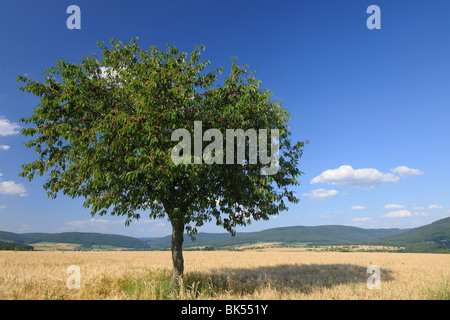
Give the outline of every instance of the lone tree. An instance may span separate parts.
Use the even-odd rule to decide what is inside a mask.
[[[189,55],[168,44],[165,52],[153,46],[147,51],[140,48],[136,37],[127,44],[112,39],[109,47],[102,42],[97,43],[102,53],[101,60],[94,54],[85,56],[78,64],[58,59],[56,66],[43,71],[44,83],[18,75],[17,81],[25,83],[19,88],[40,98],[32,116],[20,120],[30,126],[22,130],[23,135],[33,137],[24,144],[28,148],[33,148],[38,155],[36,160],[22,166],[21,176],[32,180],[35,175],[46,175],[47,179],[43,187],[53,199],[60,192],[68,196],[85,198],[84,206],[90,208],[92,216],[108,214],[126,216],[126,226],[146,212],[151,219],[167,217],[172,226],[172,249],[173,271],[170,288],[175,288],[184,269],[182,250],[184,232],[194,238],[198,227],[212,220],[234,235],[236,226],[245,226],[253,220],[265,219],[287,209],[285,200],[298,203],[295,193],[287,188],[300,183],[297,179],[302,173],[297,166],[305,142],[291,143],[288,123],[290,117],[288,111],[281,107],[281,102],[273,101],[271,91],[261,89],[261,81],[256,81],[254,72],[247,72],[247,66],[238,66],[233,57],[228,78],[223,75],[223,67],[205,72],[210,61],[199,61],[203,46],[197,46]],[[234,163],[205,163],[208,157],[204,154],[200,165],[195,152],[207,145],[204,141],[189,146],[194,152],[183,151],[184,156],[192,155],[192,161],[177,163],[172,160],[173,149],[180,143],[172,136],[176,129],[184,129],[195,136],[194,124],[201,120],[203,130],[214,128],[221,131],[224,140],[228,129],[267,129],[267,136],[259,135],[257,141],[268,141],[272,150],[275,146],[270,140],[269,131],[277,129],[279,133],[277,144],[279,154],[276,173],[265,174],[266,164],[253,162],[247,157],[239,162],[236,155],[218,150],[210,150],[210,156],[234,157]],[[248,138],[237,142],[251,148]]]

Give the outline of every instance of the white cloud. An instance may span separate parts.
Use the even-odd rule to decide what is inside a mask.
[[[368,217],[362,217],[360,218],[356,218],[351,220],[351,221],[356,222],[363,222],[372,221],[372,218]]]
[[[134,220],[134,223],[137,224],[146,224],[154,222],[152,221],[154,220],[146,219],[140,219],[138,220]]]
[[[418,216],[427,216],[430,215],[426,212],[414,212],[413,215]]]
[[[362,206],[352,206],[351,209],[354,210],[362,210],[367,208],[363,206]]]
[[[318,216],[321,218],[330,218],[337,217],[335,216],[343,213],[339,210],[328,210]]]
[[[334,196],[338,194],[338,191],[334,189],[329,190],[322,188],[319,189],[311,190],[310,193],[305,193],[302,195],[310,197],[312,199],[318,199],[320,200],[328,198]]]
[[[70,221],[66,223],[65,224],[65,225],[76,228],[79,227],[98,227],[107,225],[116,224],[121,223],[119,224],[124,224],[126,220],[119,220],[115,221],[104,219],[97,219],[91,218],[93,219],[85,220]]]
[[[108,226],[122,225],[127,221],[124,219],[116,220],[112,220],[97,218],[99,219],[93,218],[86,220],[80,220],[70,221],[64,224],[66,226],[61,229],[82,228],[93,227],[98,228],[104,230]],[[145,219],[141,219],[135,220],[133,222],[134,225],[144,225],[151,224],[157,227],[164,227],[166,224],[163,222],[157,220]]]
[[[26,196],[26,191],[25,187],[21,184],[18,184],[13,181],[0,181],[0,194],[4,194],[11,195],[19,194],[21,196]]]
[[[383,217],[390,218],[394,218],[409,217],[411,216],[411,212],[408,210],[400,210],[396,211],[392,211],[383,216]]]
[[[25,232],[31,230],[30,225],[28,224],[23,224],[25,225],[21,225],[21,228],[17,231],[21,232]]]
[[[330,169],[323,172],[318,176],[311,180],[311,184],[322,183],[334,185],[345,185],[357,188],[367,189],[376,187],[378,185],[384,183],[396,183],[401,178],[391,173],[383,173],[374,168],[354,169],[348,165],[344,165],[336,169]]]
[[[155,227],[160,228],[167,226],[166,225],[166,224],[162,222],[157,222],[159,223],[156,223]],[[278,218],[276,216],[272,218]]]
[[[383,207],[386,209],[398,209],[405,208],[405,206],[404,205],[394,204],[387,204]]]
[[[87,220],[78,220],[66,222],[59,230],[68,230],[85,231],[102,232],[107,233],[111,232],[111,227],[121,224],[122,226],[126,220],[112,220],[91,218]]]
[[[162,220],[146,219],[138,219],[140,220],[135,220],[134,219],[133,224],[140,225],[145,225],[149,224],[153,225],[157,227],[162,227],[166,226],[166,223],[162,222]]]
[[[6,145],[0,145],[0,149],[3,150],[7,151],[8,150],[10,149],[10,146]]]
[[[433,204],[431,205],[430,206],[429,204],[428,209],[443,209],[443,207],[439,205]]]
[[[2,118],[0,118],[0,136],[4,136],[17,134],[20,133],[20,127],[19,125],[15,123],[11,123],[9,120]]]
[[[417,169],[407,168],[409,167],[404,166],[400,166],[398,167],[390,170],[393,172],[397,174],[402,177],[409,176],[415,176],[424,174],[424,173]]]

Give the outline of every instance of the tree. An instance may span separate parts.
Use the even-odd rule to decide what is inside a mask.
[[[40,98],[32,116],[20,120],[33,125],[22,130],[23,135],[33,137],[24,144],[28,148],[33,148],[39,158],[22,166],[21,176],[32,180],[35,175],[46,175],[47,179],[43,187],[53,199],[61,192],[73,198],[85,197],[84,207],[90,208],[92,216],[108,214],[126,216],[126,225],[147,211],[151,219],[167,217],[172,227],[172,249],[173,271],[171,287],[175,286],[184,269],[182,250],[184,232],[194,238],[198,227],[212,220],[234,235],[236,226],[245,226],[253,220],[265,219],[287,209],[285,200],[295,203],[299,201],[289,187],[299,184],[298,178],[302,173],[297,166],[305,142],[291,143],[288,123],[290,115],[280,102],[272,100],[272,92],[261,88],[261,81],[256,81],[254,72],[249,73],[246,66],[238,66],[232,57],[229,76],[223,77],[223,67],[206,72],[210,61],[199,61],[203,46],[197,46],[189,55],[168,44],[166,52],[153,46],[147,51],[139,47],[137,38],[133,38],[128,44],[112,39],[109,47],[99,41],[102,56],[99,60],[96,54],[87,55],[77,64],[58,59],[56,66],[43,71],[44,83],[18,75],[17,81],[25,83],[19,88]],[[278,144],[279,154],[276,173],[264,174],[265,164],[250,162],[248,157],[241,163],[236,155],[211,149],[210,156],[234,157],[234,164],[196,164],[195,151],[207,145],[204,141],[188,147],[194,150],[190,163],[175,163],[172,159],[173,150],[179,143],[173,136],[174,130],[183,129],[194,135],[194,123],[201,121],[203,130],[215,128],[226,136],[226,129],[256,129],[279,130]],[[268,130],[267,136],[259,135],[258,142],[270,140]],[[249,139],[239,142],[250,149]],[[192,154],[185,149],[183,155]],[[223,84],[217,84],[222,76]],[[272,149],[276,146],[269,142]]]

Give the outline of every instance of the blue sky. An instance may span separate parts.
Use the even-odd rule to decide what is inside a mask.
[[[450,62],[449,21],[450,2],[446,0],[420,1],[345,0],[263,1],[47,1],[42,2],[2,0],[0,7],[0,149],[0,230],[16,232],[49,232],[82,231],[114,233],[143,237],[166,235],[170,233],[170,224],[165,220],[151,221],[145,218],[126,228],[121,217],[91,217],[89,211],[82,207],[83,200],[66,198],[61,195],[55,200],[48,199],[42,187],[45,178],[38,178],[30,182],[18,176],[21,165],[35,159],[34,151],[24,148],[25,137],[21,136],[19,118],[31,115],[38,101],[34,96],[19,92],[15,77],[21,73],[42,81],[42,70],[55,65],[57,58],[77,62],[86,54],[98,52],[96,41],[106,41],[113,37],[126,42],[137,35],[142,48],[170,43],[189,53],[198,43],[207,46],[203,58],[210,60],[213,67],[229,66],[230,56],[237,56],[240,62],[257,71],[263,86],[272,90],[276,100],[282,100],[292,115],[293,140],[310,140],[301,159],[302,184],[294,189],[302,201],[268,222],[253,222],[248,228],[237,230],[252,231],[281,226],[302,225],[346,224],[368,228],[390,227],[409,228],[423,225],[450,215],[450,169]],[[67,7],[74,4],[81,8],[81,30],[70,30],[66,27]],[[369,30],[365,23],[370,16],[365,10],[373,3],[381,8],[381,29]],[[209,224],[199,230],[206,232],[222,232],[213,224]]]

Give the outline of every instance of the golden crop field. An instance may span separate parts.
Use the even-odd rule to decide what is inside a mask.
[[[184,251],[185,273],[182,285],[176,293],[169,293],[168,284],[170,279],[171,257],[169,251],[135,252],[90,252],[44,251],[28,252],[0,251],[0,299],[181,299],[402,299],[450,299],[450,255],[438,254],[343,252],[270,251]],[[380,272],[380,289],[368,289],[367,279],[372,275],[366,272],[370,265],[378,265]],[[67,272],[70,265],[79,266],[80,289],[68,289],[68,279],[74,275]]]

